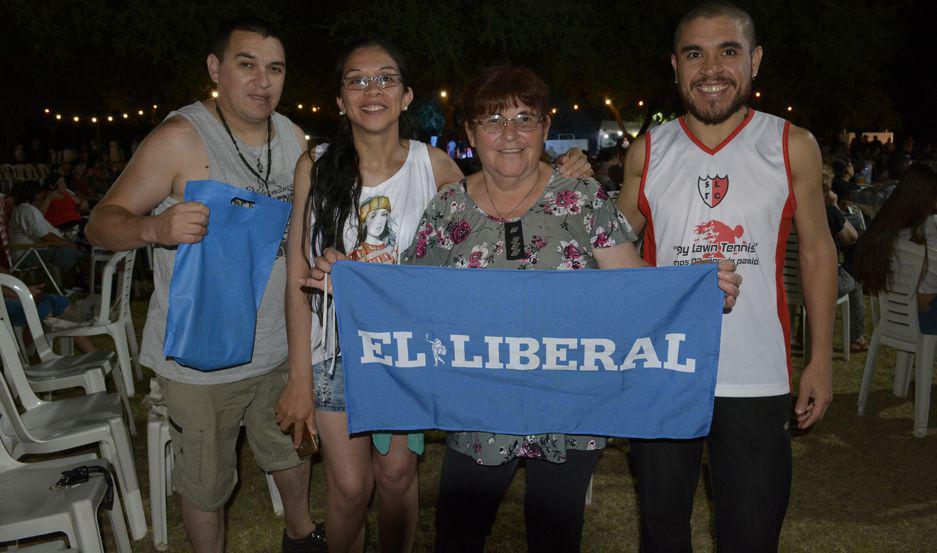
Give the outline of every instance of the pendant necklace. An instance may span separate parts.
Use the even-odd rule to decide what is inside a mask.
[[[523,232],[521,219],[511,222],[507,222],[505,217],[501,214],[491,195],[487,181],[485,178],[485,191],[491,204],[499,218],[504,230],[505,248],[506,258],[509,260],[520,260],[525,258]],[[534,184],[523,197],[511,210],[507,212],[510,216],[530,195],[537,186],[536,180]]]
[[[268,184],[272,165],[271,140],[271,121],[272,117],[268,115],[266,130],[267,162],[265,177],[260,174],[265,172],[259,156],[257,159],[256,166],[256,170],[250,164],[239,149],[237,142],[227,123],[218,103],[216,101],[215,106],[215,110],[219,117],[225,130],[232,141],[239,157],[245,166],[258,180],[263,186],[268,196],[270,196],[270,192]]]

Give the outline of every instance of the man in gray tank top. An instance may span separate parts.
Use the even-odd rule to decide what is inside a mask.
[[[324,526],[313,524],[308,512],[309,463],[298,458],[290,438],[279,430],[273,411],[288,374],[284,302],[286,270],[282,247],[278,254],[258,312],[252,361],[247,364],[210,373],[184,367],[162,356],[169,290],[177,244],[200,242],[206,233],[210,210],[202,203],[182,201],[187,181],[212,179],[291,202],[294,165],[305,147],[303,132],[285,117],[275,112],[285,78],[285,52],[281,41],[267,22],[253,18],[236,18],[222,24],[207,60],[208,72],[217,86],[217,99],[197,102],[173,112],[147,136],[102,202],[94,210],[86,230],[90,242],[109,250],[129,250],[154,244],[154,285],[141,347],[141,361],[157,373],[169,413],[174,455],[173,484],[182,497],[183,520],[194,551],[220,553],[224,550],[224,507],[237,482],[235,445],[242,422],[246,428],[248,440],[260,467],[274,476],[285,510],[284,552],[325,551]]]

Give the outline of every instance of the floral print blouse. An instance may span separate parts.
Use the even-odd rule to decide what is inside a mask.
[[[414,240],[403,257],[403,263],[447,267],[570,270],[599,268],[592,251],[637,240],[628,223],[600,185],[595,180],[564,178],[555,170],[542,195],[520,219],[525,240],[521,259],[507,260],[505,249],[504,221],[481,210],[467,193],[465,180],[443,187],[426,209]],[[506,435],[483,432],[450,432],[447,445],[485,465],[500,465],[519,457],[542,459],[556,463],[565,462],[567,449],[589,450],[603,448],[606,443],[605,437],[579,436],[553,433],[523,436]]]

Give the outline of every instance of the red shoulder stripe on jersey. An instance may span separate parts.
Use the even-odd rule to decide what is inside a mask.
[[[689,128],[685,120],[685,115],[678,118],[681,126],[686,135],[690,138],[692,142],[709,155],[714,155],[719,151],[730,143],[745,127],[754,118],[755,110],[749,108],[746,116],[735,130],[721,143],[713,149],[708,147],[695,136]]]
[[[651,152],[651,134],[649,130],[644,136],[645,140],[645,158],[643,166],[642,175],[639,189],[638,204],[639,211],[645,216],[646,220],[645,228],[644,232],[643,253],[644,260],[648,262],[651,266],[656,266],[656,242],[654,232],[652,213],[645,192],[645,186],[647,178]]]
[[[786,173],[787,174],[789,194],[782,211],[778,232],[775,260],[776,268],[777,312],[783,333],[786,352],[786,358],[789,380],[789,386],[792,390],[791,330],[791,323],[783,280],[783,271],[787,242],[793,223],[793,219],[796,208],[796,199],[793,189],[788,147],[788,134],[790,122],[786,121],[782,134],[782,147]]]
[[[789,192],[790,196],[793,200],[793,209],[796,210],[796,198],[794,194],[793,187],[792,171],[789,154],[789,137],[790,121],[785,121],[782,136],[782,146],[783,156],[787,179]]]

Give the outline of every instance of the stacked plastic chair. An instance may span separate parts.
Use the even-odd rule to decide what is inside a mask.
[[[65,534],[70,548],[66,551],[80,551],[86,553],[104,553],[97,513],[107,493],[108,482],[102,477],[90,477],[86,482],[67,487],[55,487],[63,472],[80,467],[91,467],[110,472],[110,466],[106,461],[97,459],[91,454],[26,464],[17,462],[10,454],[4,444],[0,442],[0,544],[60,533]],[[119,553],[131,553],[131,548],[119,495],[112,490],[112,505],[108,514]],[[60,541],[49,544],[16,550],[37,553],[41,551],[63,551]]]
[[[141,539],[148,533],[129,434],[122,416],[122,408],[119,396],[100,392],[54,401],[41,401],[30,386],[18,355],[16,341],[4,322],[0,327],[0,353],[2,357],[4,376],[12,383],[23,410],[18,408],[12,391],[4,379],[0,379],[0,438],[6,443],[13,458],[17,459],[27,454],[55,453],[92,444],[98,445],[102,457],[114,466],[122,500],[126,507],[131,534],[135,540]]]
[[[918,321],[917,289],[924,259],[925,246],[907,243],[897,243],[895,252],[898,268],[887,290],[879,294],[879,318],[873,331],[858,398],[858,415],[865,413],[877,356],[882,344],[897,349],[893,390],[895,395],[901,397],[907,396],[912,373],[909,369],[913,358],[915,385],[913,436],[925,437],[927,432],[931,390],[934,370],[935,350],[937,346],[937,336],[921,334]],[[931,263],[937,262],[937,250],[931,248],[928,256]]]

